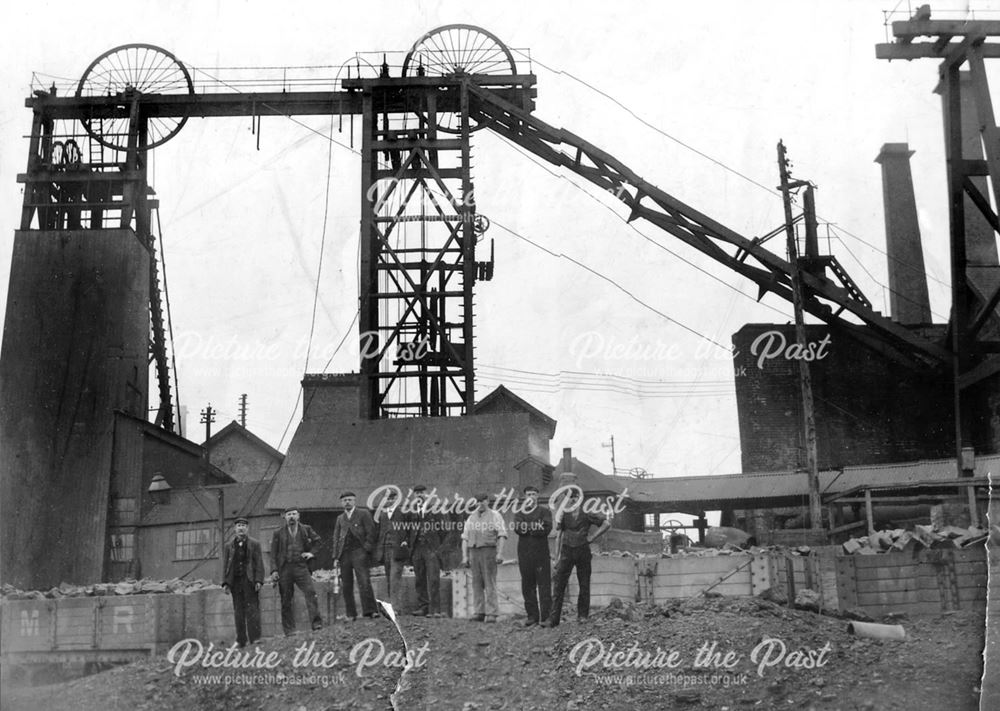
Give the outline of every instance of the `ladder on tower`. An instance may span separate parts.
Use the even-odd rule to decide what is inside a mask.
[[[821,258],[824,266],[828,268],[837,278],[847,293],[852,299],[861,303],[866,307],[870,309],[872,305],[869,299],[865,296],[861,290],[839,262],[834,255],[827,255]]]
[[[150,289],[149,296],[151,331],[150,348],[150,361],[154,363],[158,388],[159,405],[154,423],[171,432],[175,431],[174,416],[170,379],[170,369],[167,354],[167,330],[165,325],[162,292],[160,287],[159,264],[162,256],[157,253],[155,235],[149,235],[150,268]]]

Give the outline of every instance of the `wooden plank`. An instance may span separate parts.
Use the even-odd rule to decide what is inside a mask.
[[[658,564],[657,575],[669,576],[674,575],[685,575],[703,573],[712,573],[723,574],[750,561],[751,556],[747,554],[738,555],[699,557],[667,558],[661,559]]]
[[[930,576],[936,575],[935,566],[930,563],[923,563],[905,566],[861,567],[857,569],[857,580],[900,579],[925,575]],[[963,562],[955,564],[956,573],[960,581],[978,581],[981,577],[984,581],[987,576],[987,566],[980,562]]]
[[[960,588],[958,592],[959,600],[962,602],[977,602],[984,603],[987,599],[987,592],[986,588]]]
[[[939,583],[937,577],[922,577],[897,580],[877,580],[857,581],[857,591],[859,595],[886,592],[920,590],[939,591]]]
[[[53,601],[24,600],[26,601],[5,601],[0,604],[3,619],[0,635],[0,651],[4,654],[26,651],[38,651],[51,649],[54,618],[52,613]]]
[[[674,586],[657,590],[656,602],[660,602],[669,599],[678,599],[695,597],[701,594],[705,586],[697,585],[684,585],[680,586]],[[712,589],[711,593],[715,593],[727,597],[744,597],[749,595],[746,588],[742,588],[738,587],[728,588],[723,584]]]
[[[104,603],[100,608],[98,623],[98,649],[142,648],[154,643],[154,630],[151,618],[151,606],[148,595],[136,595],[101,599]]]
[[[701,585],[708,586],[718,581],[721,573],[713,572],[705,572],[703,573],[691,574],[684,576],[662,576],[658,574],[654,578],[654,588],[665,587],[673,587],[687,585]],[[720,585],[738,585],[745,589],[747,595],[751,594],[752,589],[751,582],[751,573],[747,568],[736,573]],[[722,574],[730,572],[725,570]]]
[[[915,615],[939,614],[943,611],[940,603],[930,602],[911,602],[907,603],[881,604],[871,604],[858,607],[868,614],[875,616],[881,615],[890,612],[898,612]]]
[[[906,603],[929,602],[942,603],[939,591],[935,590],[915,590],[888,592],[864,592],[859,590],[858,595],[859,606],[864,607],[868,605],[889,605]]]
[[[988,565],[987,549],[983,546],[964,549],[957,549],[953,554],[956,563],[963,562],[982,562]]]
[[[867,568],[894,567],[916,564],[920,561],[908,553],[884,553],[875,555],[859,555],[853,556],[856,568],[861,569]]]
[[[750,568],[751,580],[751,594],[757,595],[771,588],[776,585],[774,560],[771,555],[760,555],[755,556]]]
[[[856,571],[856,561],[854,556],[840,556],[835,559],[837,578],[838,608],[843,611],[857,606]]]
[[[915,597],[918,601],[941,601],[940,591],[935,588],[913,588],[906,589],[879,591],[859,591],[859,601],[863,604],[876,598],[888,600],[908,600]],[[959,589],[959,602],[979,602],[986,600],[985,590],[970,589]]]

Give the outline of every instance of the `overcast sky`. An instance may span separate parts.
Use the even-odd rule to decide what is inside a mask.
[[[884,142],[910,142],[934,320],[948,313],[947,224],[941,120],[934,61],[877,62],[874,45],[885,40],[883,6],[873,1],[828,2],[600,3],[558,2],[287,3],[259,2],[42,2],[14,4],[5,11],[0,118],[0,222],[8,227],[0,251],[0,294],[5,304],[14,227],[18,225],[21,196],[15,173],[24,171],[30,115],[23,105],[34,71],[75,82],[97,55],[121,43],[146,42],[161,46],[207,76],[223,76],[225,67],[323,66],[328,76],[356,52],[408,49],[425,31],[446,23],[467,22],[491,30],[510,47],[529,50],[538,80],[537,115],[594,143],[658,186],[747,237],[762,235],[782,223],[774,144],[784,138],[797,176],[816,182],[820,221],[836,223],[830,247],[879,310],[888,302],[880,171],[874,160]],[[756,287],[648,224],[625,225],[618,204],[573,176],[555,176],[495,136],[480,131],[473,140],[477,208],[494,222],[496,277],[476,287],[477,398],[503,383],[559,421],[551,454],[567,446],[591,465],[610,472],[610,451],[600,445],[614,434],[618,466],[665,476],[738,472],[740,457],[733,377],[727,345],[743,323],[790,321],[791,306],[771,296],[756,304]],[[249,394],[249,429],[284,451],[301,413],[295,406],[306,357],[327,198],[328,219],[309,372],[357,370],[356,333],[327,364],[356,312],[359,157],[346,147],[332,146],[330,192],[326,195],[330,119],[263,118],[259,152],[248,119],[191,119],[177,137],[155,151],[154,176],[165,242],[182,405],[189,407],[188,435],[201,441],[197,414],[209,401],[219,410],[218,428],[236,418],[239,394]],[[631,343],[649,357],[608,357],[608,351]],[[350,122],[333,122],[335,140],[351,145]],[[976,17],[992,18],[1000,3],[975,2]],[[965,13],[970,2],[936,6]],[[501,229],[501,224],[542,246],[543,250]],[[606,280],[551,252],[582,262]]]

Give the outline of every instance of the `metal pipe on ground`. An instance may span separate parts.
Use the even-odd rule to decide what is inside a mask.
[[[884,640],[903,640],[906,636],[904,628],[900,625],[888,625],[884,624],[855,621],[848,622],[848,632],[861,637]]]

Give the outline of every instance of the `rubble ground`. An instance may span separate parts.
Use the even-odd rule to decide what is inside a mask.
[[[396,709],[520,710],[649,709],[823,709],[904,711],[977,709],[984,640],[984,611],[963,610],[925,616],[892,615],[885,621],[905,627],[906,640],[886,641],[852,636],[845,620],[785,606],[763,598],[705,597],[661,605],[617,602],[579,622],[568,604],[567,618],[557,629],[526,628],[517,617],[490,624],[457,619],[401,618],[412,658],[422,665],[406,673]],[[398,634],[387,619],[336,623],[319,631],[262,641],[261,650],[278,653],[282,664],[269,672],[287,674],[286,682],[224,683],[205,679],[206,670],[192,667],[178,677],[166,657],[152,658],[69,682],[41,687],[5,687],[1,705],[7,711],[35,710],[252,709],[288,708],[297,711],[390,709],[404,654]],[[335,651],[336,661],[328,668],[292,668],[295,651],[314,642],[313,652]],[[631,649],[633,660],[646,651],[647,668],[615,668],[614,663],[627,659]],[[672,666],[663,666],[670,651],[676,652]],[[361,660],[368,667],[356,673]]]

